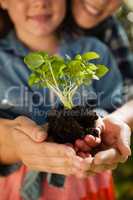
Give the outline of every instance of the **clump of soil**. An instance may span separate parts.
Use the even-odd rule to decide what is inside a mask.
[[[72,110],[62,108],[59,110],[51,110],[48,114],[48,124],[49,122],[48,131],[48,135],[53,138],[54,141],[58,143],[70,143],[74,144],[75,140],[79,138],[83,138],[85,135],[90,134],[96,137],[98,137],[98,132],[96,128],[96,121],[98,118],[97,114],[90,109],[89,107],[81,106],[75,106]]]

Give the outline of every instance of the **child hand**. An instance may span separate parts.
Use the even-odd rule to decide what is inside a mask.
[[[88,152],[91,152],[92,149],[97,146],[101,143],[101,132],[104,127],[104,125],[103,120],[99,117],[96,123],[96,128],[98,132],[98,136],[95,137],[95,136],[88,134],[82,139],[77,139],[75,142],[75,143],[74,147],[78,155],[85,158],[85,157],[89,157],[92,155]]]

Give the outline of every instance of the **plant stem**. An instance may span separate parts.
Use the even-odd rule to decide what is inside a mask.
[[[51,74],[55,83],[56,88],[59,90],[60,90],[56,80],[54,74],[50,63],[48,61],[49,68],[51,72]]]
[[[50,90],[53,90],[55,94],[59,97],[64,106],[65,107],[69,109],[70,109],[74,106],[71,105],[73,105],[69,99],[69,98],[64,95],[63,96],[61,90],[59,93],[58,91],[55,87],[47,82],[48,87],[52,89]]]

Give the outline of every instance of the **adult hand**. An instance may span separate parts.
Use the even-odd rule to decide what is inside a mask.
[[[42,142],[47,139],[47,131],[44,125],[43,127],[42,127],[36,124],[34,121],[27,117],[24,116],[21,116],[17,117],[14,121],[14,123],[15,129],[22,132],[33,140],[33,141],[38,142]]]
[[[114,116],[113,115],[109,115],[103,119],[104,124],[104,128],[101,135],[102,142],[101,147],[103,149],[115,148],[118,152],[120,156],[119,161],[121,162],[125,162],[130,154],[131,156],[130,144],[131,130],[128,125],[124,122],[120,120]],[[98,159],[97,160],[98,162]],[[109,160],[108,161],[109,163]]]
[[[68,175],[72,174],[78,176],[78,170],[82,173],[80,169],[80,164],[82,160],[82,158],[78,157],[75,152],[72,148],[65,145],[57,144],[56,143],[42,142],[42,135],[44,135],[45,135],[45,132],[31,120],[27,118],[23,117],[19,117],[14,120],[1,120],[0,132],[2,133],[0,139],[0,159],[1,163],[5,164],[9,164],[14,163],[19,161],[25,164],[28,168],[33,170],[54,173]],[[39,136],[39,141],[38,138],[38,134]],[[41,141],[40,138],[40,134],[41,136]],[[45,137],[43,136],[43,140]],[[40,142],[35,142],[38,141]]]
[[[117,118],[112,114],[112,115],[109,115],[103,119],[104,124],[104,128],[102,128],[101,141],[102,141],[99,147],[99,151],[94,157],[90,168],[90,164],[89,167],[88,173],[97,173],[103,171],[104,171],[107,169],[112,169],[116,168],[119,163],[122,163],[126,161],[131,154],[130,145],[130,141],[131,131],[127,124]],[[87,159],[86,157],[86,163],[88,158]]]
[[[16,159],[18,159],[16,155],[16,150],[15,152],[12,146],[12,136],[17,133],[25,135],[30,138],[34,141],[38,143],[42,142],[47,139],[47,133],[43,128],[39,126],[34,122],[30,119],[24,116],[20,116],[13,120],[3,119],[1,117],[0,122],[0,161],[6,164],[10,164],[19,161]]]
[[[22,161],[26,166],[32,170],[47,172],[60,174],[67,175],[74,174],[72,175],[77,174],[78,170],[80,170],[80,164],[82,159],[76,155],[75,151],[72,148],[65,145],[58,144],[54,143],[45,142],[41,143],[36,143],[32,141],[29,137],[23,134],[17,132],[17,129],[15,134],[15,131],[13,134],[14,143],[17,154],[18,159]]]

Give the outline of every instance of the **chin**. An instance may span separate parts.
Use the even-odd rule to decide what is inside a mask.
[[[87,23],[79,21],[78,23],[77,21],[78,26],[84,29],[88,29],[93,28],[100,22],[89,22],[91,23],[87,22]]]
[[[42,37],[43,36],[49,36],[47,35],[52,34],[50,33],[53,31],[49,30],[44,29],[46,30],[40,29],[41,30],[37,29],[35,30],[33,30],[32,33],[34,36]]]

